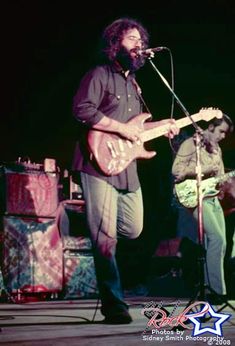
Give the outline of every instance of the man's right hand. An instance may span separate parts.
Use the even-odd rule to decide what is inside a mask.
[[[137,141],[141,141],[141,133],[145,130],[143,129],[142,129],[138,126],[134,124],[122,123],[120,123],[117,132],[123,137],[133,142]]]

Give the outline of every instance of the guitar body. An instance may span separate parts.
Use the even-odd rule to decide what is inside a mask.
[[[88,145],[92,158],[95,158],[96,162],[103,173],[108,176],[111,176],[119,174],[134,160],[138,158],[145,159],[149,159],[156,155],[156,152],[152,151],[146,151],[144,147],[143,143],[150,140],[167,134],[169,130],[169,123],[164,121],[159,123],[159,121],[151,122],[145,122],[151,115],[147,113],[141,113],[127,122],[127,125],[130,124],[138,126],[142,131],[140,135],[141,140],[136,142],[132,142],[114,133],[97,130],[90,130],[88,133]],[[181,128],[192,123],[191,119],[195,121],[203,120],[208,121],[215,117],[220,118],[222,117],[222,112],[217,109],[207,108],[209,109],[202,109],[197,113],[191,116],[191,118],[187,117],[176,120],[176,125]]]
[[[116,175],[120,173],[127,168],[130,163],[137,158],[148,159],[152,158],[156,153],[152,151],[147,151],[144,147],[143,142],[132,142],[113,133],[99,131],[97,130],[90,130],[88,134],[88,145],[91,152],[94,156],[100,168],[105,175],[110,176]],[[150,115],[146,113],[143,113],[133,118],[128,122],[136,125],[144,130],[149,129],[156,126],[154,122],[150,122],[145,124],[145,122],[149,117]]]
[[[197,184],[196,180],[191,179],[187,179],[179,184],[175,184],[175,193],[180,203],[187,208],[193,208],[197,207],[198,203]],[[201,182],[201,191],[203,198],[206,198],[213,197],[219,194],[220,191],[216,189],[217,181],[216,179],[212,177],[205,180]]]

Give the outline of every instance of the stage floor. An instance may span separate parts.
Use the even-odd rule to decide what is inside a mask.
[[[195,329],[196,324],[191,322],[185,325],[193,329],[181,328],[178,323],[178,331],[172,330],[172,326],[165,320],[165,325],[158,328],[160,321],[158,323],[154,318],[155,323],[148,327],[147,325],[152,315],[148,317],[143,313],[143,309],[149,307],[162,306],[174,316],[179,316],[190,300],[179,298],[140,297],[137,296],[125,299],[130,306],[130,312],[133,318],[133,322],[128,325],[106,325],[101,323],[103,318],[97,308],[99,303],[96,299],[83,300],[59,300],[34,302],[21,304],[9,303],[11,304],[0,303],[0,345],[35,346],[52,346],[56,345],[60,346],[64,345],[69,346],[78,345],[87,346],[94,345],[99,346],[104,345],[134,345],[145,345],[151,343],[161,342],[163,346],[174,345],[177,343],[192,345],[232,345],[235,340],[235,313],[233,309],[235,305],[235,301],[230,300],[229,305],[212,306],[214,312],[222,316],[212,317],[207,321],[200,322],[199,331]],[[221,322],[225,315],[230,315],[227,320]],[[201,311],[201,307],[197,309]]]

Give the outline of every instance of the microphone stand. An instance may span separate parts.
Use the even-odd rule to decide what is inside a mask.
[[[197,185],[197,199],[198,205],[197,210],[198,222],[198,226],[197,230],[198,234],[199,249],[200,253],[197,257],[199,270],[199,287],[194,295],[187,304],[186,308],[192,304],[197,298],[201,301],[205,301],[205,290],[207,289],[216,296],[218,294],[209,286],[205,284],[205,267],[206,261],[205,254],[204,239],[203,216],[203,204],[203,196],[201,186],[202,175],[201,164],[200,151],[203,141],[203,134],[202,130],[193,119],[183,104],[175,93],[171,87],[168,82],[155,65],[152,60],[153,54],[148,59],[154,70],[160,77],[163,82],[169,90],[180,107],[183,111],[186,116],[190,119],[195,129],[196,135],[196,169],[195,169]],[[228,306],[235,311],[235,308],[231,304],[226,301],[224,306],[219,309],[218,312],[223,310],[227,306]],[[202,321],[207,320],[203,316]],[[211,318],[207,318],[208,321]]]
[[[197,212],[198,218],[198,230],[199,252],[198,258],[199,272],[199,300],[205,301],[205,291],[206,287],[204,283],[205,277],[204,270],[206,261],[205,258],[204,236],[203,223],[203,216],[202,212],[203,204],[203,199],[201,187],[202,175],[202,171],[200,157],[200,150],[202,143],[202,136],[196,130],[195,146],[196,144],[196,177],[197,199],[197,205],[198,205],[197,209],[198,213]]]

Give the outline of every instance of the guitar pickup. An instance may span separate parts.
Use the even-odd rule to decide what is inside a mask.
[[[130,149],[131,148],[133,147],[133,143],[129,140],[126,140],[127,145]]]
[[[118,157],[117,156],[114,149],[113,144],[109,141],[107,141],[107,146],[109,149],[112,157],[114,158]]]

